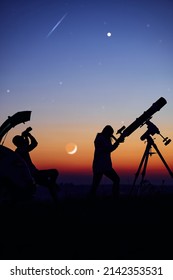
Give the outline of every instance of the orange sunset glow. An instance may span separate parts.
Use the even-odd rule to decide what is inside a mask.
[[[35,165],[40,169],[55,168],[59,171],[61,181],[65,183],[67,179],[63,176],[68,173],[75,176],[80,183],[91,183],[92,179],[92,163],[94,151],[94,142],[95,134],[99,131],[94,131],[93,127],[90,132],[88,127],[80,129],[80,127],[67,129],[67,131],[62,128],[58,128],[54,130],[49,126],[46,132],[46,126],[43,131],[41,127],[37,129],[33,125],[33,134],[36,138],[38,142],[37,148],[31,152],[32,159]],[[141,141],[140,138],[147,128],[143,127],[138,129],[123,142],[111,155],[113,166],[119,174],[121,178],[121,182],[127,184],[125,183],[133,182],[135,174],[138,168],[146,147],[146,141]],[[146,177],[153,180],[153,175],[157,180],[157,182],[161,182],[165,178],[169,183],[171,180],[170,176],[162,161],[157,153],[150,155],[147,166]],[[172,142],[167,146],[164,145],[163,140],[157,133],[154,137],[154,141],[170,168],[172,168]],[[20,134],[24,128],[21,124],[19,128],[13,129],[9,134],[6,142],[9,147],[14,150],[14,146],[10,140],[15,134]],[[68,154],[67,147],[70,143],[75,143],[77,150],[74,154]],[[169,127],[165,128],[164,135],[169,131]],[[157,151],[152,148],[153,153]],[[83,176],[85,176],[85,180],[83,181]],[[72,181],[74,180],[72,175]],[[86,180],[86,175],[88,179]]]

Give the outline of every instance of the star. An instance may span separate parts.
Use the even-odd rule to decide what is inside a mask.
[[[111,37],[112,36],[111,32],[107,32],[107,37]]]

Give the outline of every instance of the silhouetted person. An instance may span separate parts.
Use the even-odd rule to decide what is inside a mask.
[[[57,193],[58,186],[56,183],[57,178],[59,174],[59,172],[55,169],[40,170],[36,168],[32,161],[29,153],[36,147],[37,147],[38,143],[34,137],[29,132],[33,129],[29,127],[20,135],[18,135],[14,136],[13,141],[12,139],[13,144],[17,147],[15,151],[17,153],[24,159],[29,169],[31,174],[35,180],[36,184],[44,185],[44,186],[48,187],[50,193],[52,197],[55,202],[57,201],[57,196],[56,191]]]
[[[113,181],[112,194],[114,198],[118,198],[119,194],[119,189],[120,179],[118,175],[112,167],[111,154],[119,145],[119,143],[124,141],[123,139],[117,140],[116,139],[113,135],[114,131],[112,127],[110,125],[106,125],[102,131],[101,133],[98,133],[94,141],[95,149],[93,163],[93,179],[91,192],[91,196],[93,199],[96,195],[96,191],[101,181],[103,175],[104,175]],[[116,141],[112,145],[112,140]]]

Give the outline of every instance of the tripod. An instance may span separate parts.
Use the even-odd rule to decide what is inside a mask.
[[[132,194],[132,193],[134,189],[135,184],[140,173],[142,167],[143,167],[142,174],[141,172],[142,178],[140,184],[140,188],[143,184],[146,172],[147,165],[149,157],[152,153],[150,151],[152,147],[154,148],[156,152],[159,156],[169,173],[171,177],[173,177],[173,173],[166,162],[159,150],[157,146],[154,142],[154,141],[150,135],[148,135],[147,138],[147,143],[146,148],[145,150],[142,158],[137,171],[135,175],[135,177],[130,194]]]

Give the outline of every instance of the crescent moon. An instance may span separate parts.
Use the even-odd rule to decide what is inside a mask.
[[[77,152],[77,145],[75,145],[73,150],[68,152],[68,154],[73,154]]]
[[[66,150],[69,155],[72,155],[76,153],[77,151],[77,145],[73,143],[70,143],[66,145]]]

